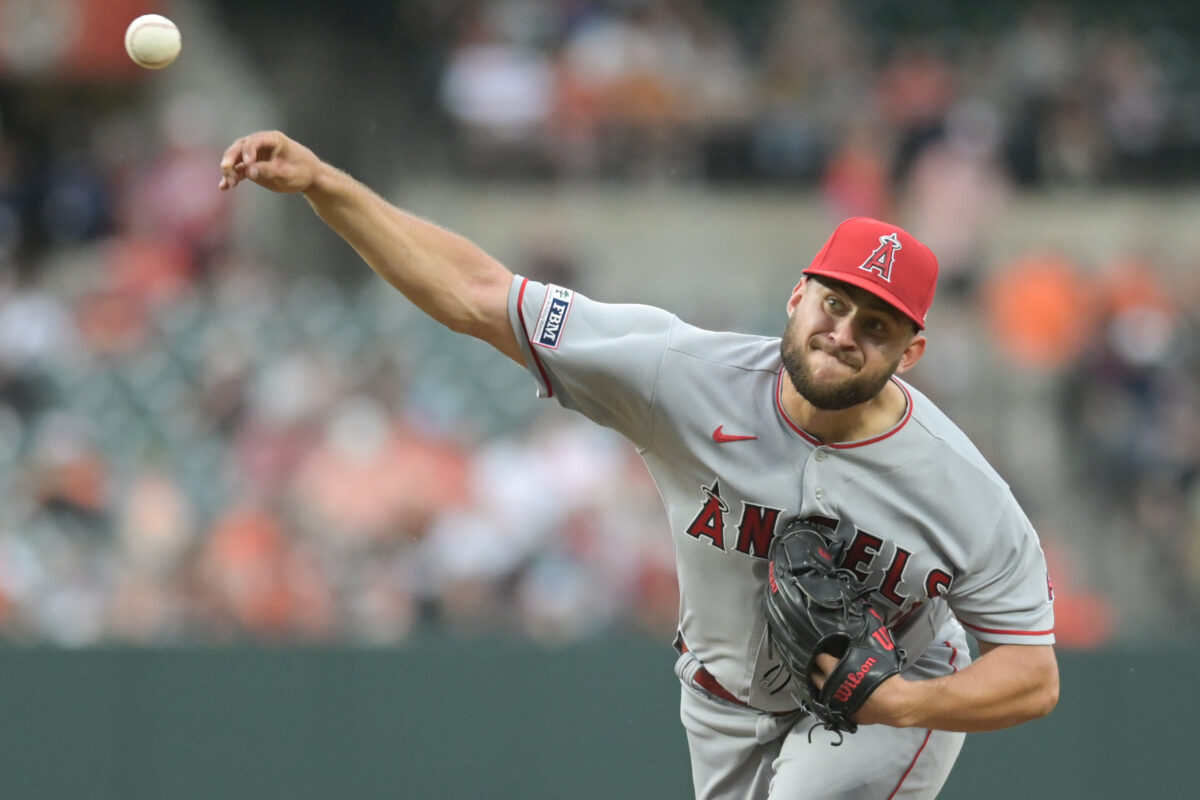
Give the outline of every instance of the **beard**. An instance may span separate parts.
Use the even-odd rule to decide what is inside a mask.
[[[886,369],[863,372],[841,380],[818,380],[814,375],[808,359],[811,349],[821,349],[847,363],[842,354],[831,350],[798,342],[799,337],[794,335],[795,317],[789,319],[780,347],[783,365],[794,388],[806,401],[816,408],[829,411],[843,410],[872,399],[882,391],[900,363],[901,356],[897,356]],[[849,366],[856,366],[857,362],[851,360]]]

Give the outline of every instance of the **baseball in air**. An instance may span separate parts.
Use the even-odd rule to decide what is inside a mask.
[[[127,53],[134,62],[143,68],[155,70],[165,68],[175,61],[181,50],[181,35],[177,26],[168,18],[155,14],[147,14],[138,17],[131,22],[126,31],[125,46]]]

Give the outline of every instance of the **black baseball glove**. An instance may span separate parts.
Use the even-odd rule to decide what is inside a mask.
[[[851,717],[883,681],[899,673],[905,657],[902,651],[897,650],[882,617],[866,598],[872,590],[864,589],[852,571],[840,568],[841,549],[829,529],[811,522],[796,521],[774,538],[768,552],[768,579],[765,596],[769,635],[780,659],[793,676],[786,689],[826,728],[840,733],[858,730]],[[828,653],[840,660],[820,690],[812,680],[817,654]]]

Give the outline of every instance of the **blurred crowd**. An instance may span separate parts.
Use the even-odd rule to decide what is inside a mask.
[[[0,573],[0,639],[61,644],[271,641],[398,643],[426,627],[567,641],[609,629],[669,636],[678,609],[672,557],[658,494],[629,445],[533,397],[532,382],[515,366],[432,324],[372,277],[287,276],[237,241],[230,196],[218,193],[212,106],[182,95],[152,114],[162,124],[147,137],[137,93],[49,97],[38,84],[0,76]],[[1183,181],[1200,145],[1200,108],[1187,31],[1082,24],[1066,5],[1039,4],[971,35],[885,35],[858,4],[816,0],[754,4],[753,25],[702,2],[504,0],[427,6],[445,37],[427,127],[451,133],[446,172],[464,178],[790,183],[817,194],[830,221],[858,213],[897,219],[930,243],[943,261],[941,340],[971,339],[984,319],[982,345],[1001,367],[971,386],[969,368],[923,374],[929,391],[972,431],[972,398],[1030,375],[1047,391],[1040,413],[1064,447],[1063,469],[1079,502],[1139,546],[1149,547],[1179,608],[1200,610],[1200,280],[1178,281],[1198,267],[1148,252],[1090,264],[1075,253],[1032,252],[998,265],[985,260],[992,222],[1024,190]],[[1106,599],[1065,577],[1088,532],[1054,529],[1046,538],[1061,597],[1063,641],[1086,646],[1115,635]],[[569,264],[512,264],[518,272],[561,280]]]
[[[975,28],[953,27],[963,9],[938,9],[941,27],[921,26],[920,13],[909,20],[883,2],[822,0],[750,2],[735,16],[730,4],[695,0],[503,0],[442,4],[447,45],[437,90],[441,107],[454,123],[459,165],[475,174],[692,178],[714,181],[823,179],[839,210],[888,211],[888,181],[914,173],[956,170],[960,181],[977,178],[961,172],[991,158],[1021,182],[1077,185],[1144,175],[1161,180],[1178,177],[1178,157],[1200,145],[1200,68],[1193,45],[1198,32],[1163,16],[1156,25],[1134,30],[1086,3],[991,2],[992,17],[977,13]]]

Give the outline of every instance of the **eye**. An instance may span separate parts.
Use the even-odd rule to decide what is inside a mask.
[[[891,331],[891,326],[888,320],[880,317],[870,317],[865,321],[864,326],[865,330],[871,334],[876,336],[883,337],[890,335]]]

